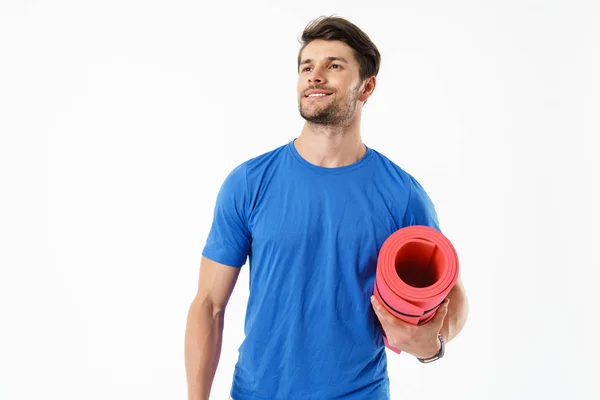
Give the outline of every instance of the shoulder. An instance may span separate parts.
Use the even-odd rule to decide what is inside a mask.
[[[390,158],[379,151],[374,149],[370,149],[373,151],[377,167],[384,176],[390,177],[396,181],[402,189],[410,191],[417,181],[408,171]]]
[[[263,171],[268,169],[278,162],[278,160],[286,153],[288,144],[284,144],[277,147],[278,148],[271,149],[251,158],[246,160],[235,167],[233,171],[238,170],[238,173],[252,174]]]
[[[391,173],[384,175],[393,177],[392,186],[396,188],[394,192],[399,198],[403,197],[405,200],[405,214],[415,214],[419,220],[421,215],[433,215],[435,212],[435,207],[429,195],[421,183],[416,179],[414,175],[388,157],[377,151],[374,151],[378,160],[380,167],[385,169]],[[433,224],[437,227],[437,221],[427,221],[427,225]]]
[[[245,215],[251,215],[262,190],[270,180],[269,178],[273,175],[286,152],[286,145],[282,145],[274,149],[269,150],[263,153],[239,163],[229,171],[221,187],[219,197],[223,200],[229,200],[237,204],[238,208],[244,210]]]
[[[271,149],[244,161],[238,164],[229,171],[227,179],[239,182],[247,182],[258,175],[262,175],[267,170],[275,164],[276,164],[278,160],[283,154],[286,149],[287,143],[276,148]]]

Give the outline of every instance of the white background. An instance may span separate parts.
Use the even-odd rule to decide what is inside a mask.
[[[600,11],[596,2],[554,1],[390,2],[376,1],[232,2],[111,0],[99,2],[1,0],[0,15],[0,400],[43,399],[186,399],[183,343],[187,312],[196,291],[200,256],[211,222],[216,193],[228,172],[240,163],[290,141],[299,134],[303,121],[297,111],[296,93],[298,37],[306,24],[316,16],[335,14],[352,20],[372,38],[383,55],[378,85],[363,114],[363,141],[415,175],[435,202],[442,228],[460,253],[461,273],[472,306],[466,328],[448,347],[444,360],[426,366],[407,355],[388,352],[392,399],[599,399],[597,382],[599,347],[599,209]],[[241,341],[248,288],[248,269],[245,265],[226,313],[223,350],[210,399],[227,399]]]

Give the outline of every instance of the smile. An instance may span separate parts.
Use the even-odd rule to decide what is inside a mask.
[[[324,94],[320,93],[318,94],[311,94],[304,97],[311,99],[318,99],[326,97],[332,95],[330,94]]]

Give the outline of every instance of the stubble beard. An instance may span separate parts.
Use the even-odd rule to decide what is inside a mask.
[[[356,105],[358,101],[360,85],[358,85],[350,91],[349,101],[341,102],[335,99],[326,106],[313,112],[307,112],[306,107],[302,107],[302,98],[299,102],[299,111],[301,116],[308,122],[318,125],[326,125],[330,126],[345,125],[350,121],[356,109]],[[308,107],[312,107],[315,105],[311,105]]]

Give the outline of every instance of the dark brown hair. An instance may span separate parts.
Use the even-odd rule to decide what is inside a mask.
[[[362,81],[373,75],[377,76],[381,60],[380,54],[376,46],[371,40],[362,30],[352,23],[344,18],[333,16],[321,16],[311,21],[305,28],[299,41],[302,46],[299,51],[298,56],[298,69],[301,61],[301,54],[304,48],[312,41],[316,39],[331,40],[338,40],[344,42],[354,50],[354,54],[360,66],[359,75]]]

